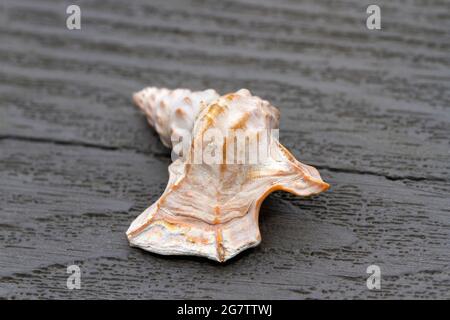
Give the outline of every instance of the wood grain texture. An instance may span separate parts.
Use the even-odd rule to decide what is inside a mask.
[[[382,9],[382,31],[368,31],[365,26],[367,1],[283,0],[165,1],[77,1],[82,11],[82,31],[68,31],[65,26],[67,1],[2,0],[0,14],[0,298],[140,298],[265,298],[270,299],[341,298],[441,298],[450,299],[450,4],[446,1],[375,1]],[[281,141],[302,161],[316,166],[332,188],[325,194],[306,200],[281,192],[271,195],[262,206],[260,222],[263,244],[222,265],[204,259],[160,256],[129,247],[124,233],[132,220],[161,194],[167,182],[170,155],[131,101],[131,93],[148,85],[197,89],[213,88],[222,93],[245,88],[270,101],[281,110]],[[382,291],[371,291],[366,288],[366,268],[375,263],[382,269]],[[82,268],[82,290],[66,289],[66,266],[75,263]]]

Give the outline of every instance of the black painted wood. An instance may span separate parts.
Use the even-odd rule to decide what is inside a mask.
[[[449,261],[450,209],[450,111],[450,4],[446,1],[376,1],[382,8],[382,31],[367,31],[365,24],[367,1],[283,0],[165,1],[76,1],[82,9],[82,31],[68,31],[65,26],[67,1],[2,0],[0,18],[0,298],[238,298],[299,299],[310,298],[450,298]],[[158,256],[129,247],[124,233],[133,219],[161,195],[167,181],[168,152],[131,101],[131,93],[148,85],[201,89],[211,87],[223,93],[245,87],[274,103],[281,111],[281,141],[301,160],[316,166],[333,188],[317,197],[305,200],[279,191],[263,203],[261,215],[262,244],[223,265],[199,258]],[[373,263],[382,267],[382,290],[372,292],[366,288],[366,268]],[[66,289],[66,267],[78,263],[82,272],[82,290]]]

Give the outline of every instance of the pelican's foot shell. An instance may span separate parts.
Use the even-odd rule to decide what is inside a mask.
[[[264,135],[270,130],[278,128],[279,111],[266,101],[252,95],[248,90],[243,90],[214,99],[208,106],[198,107],[198,115],[193,116],[192,141],[184,157],[176,160],[169,167],[170,179],[162,196],[133,222],[127,232],[127,236],[131,245],[153,252],[166,255],[190,255],[201,256],[221,262],[226,261],[246,249],[257,245],[262,241],[258,225],[259,210],[264,199],[273,191],[282,190],[301,196],[313,195],[328,189],[329,185],[322,180],[316,168],[300,163],[272,134]],[[264,149],[264,156],[254,162],[248,161],[251,155],[250,150],[245,148],[239,153],[246,161],[239,162],[239,157],[231,157],[236,153],[235,130],[249,137],[255,137],[258,142],[258,151]],[[206,161],[205,155],[215,153],[217,162]],[[214,138],[205,138],[211,130],[217,134]],[[166,102],[165,108],[177,108],[177,102],[173,105]],[[199,150],[202,162],[195,162]],[[168,133],[167,128],[161,127],[157,131]],[[155,98],[148,108],[154,109]],[[170,127],[172,123],[170,119],[165,125]],[[158,121],[151,115],[152,122]],[[146,101],[140,101],[142,106]]]

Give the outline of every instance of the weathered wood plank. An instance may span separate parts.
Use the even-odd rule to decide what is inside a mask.
[[[429,19],[440,17],[436,12],[422,14],[427,18],[420,32],[411,34],[408,16],[396,15],[398,28],[391,27],[375,36],[363,28],[354,26],[361,24],[354,9],[342,12],[344,16],[336,15],[336,23],[322,31],[315,29],[319,13],[330,17],[325,8],[307,19],[310,8],[293,12],[279,7],[281,17],[292,17],[288,20],[272,17],[260,19],[255,27],[247,18],[263,9],[255,5],[240,3],[230,12],[217,12],[207,6],[199,11],[187,7],[175,9],[170,4],[138,4],[130,10],[152,14],[130,19],[116,12],[116,8],[98,4],[86,10],[87,29],[75,34],[60,27],[60,8],[51,2],[45,5],[26,3],[10,5],[7,10],[11,18],[22,18],[10,23],[2,34],[5,47],[0,53],[4,65],[0,69],[7,85],[3,99],[8,102],[3,117],[9,119],[2,131],[2,135],[39,136],[44,139],[60,138],[79,142],[131,147],[140,150],[149,148],[141,126],[134,129],[126,117],[137,117],[137,111],[131,109],[129,98],[131,92],[149,84],[202,88],[210,86],[224,92],[248,86],[257,94],[274,101],[283,111],[282,128],[289,148],[299,143],[303,159],[321,166],[399,177],[442,179],[450,172],[447,159],[449,154],[448,129],[450,125],[448,71],[450,61],[446,53],[449,48],[445,19],[430,25]],[[201,22],[208,14],[231,27],[223,31],[223,25],[215,26]],[[267,33],[266,26],[285,34],[286,39]],[[99,131],[97,119],[104,119],[106,128]],[[180,32],[178,15],[186,19]],[[330,33],[338,25],[343,34]],[[39,18],[43,26],[36,31],[35,24]],[[25,90],[29,95],[20,98],[17,93]],[[316,45],[317,38],[324,39],[324,44]],[[32,113],[29,106],[30,98],[34,100]],[[105,34],[105,27],[116,32]],[[172,22],[166,15],[177,17]],[[233,43],[224,42],[231,36]],[[389,15],[385,19],[394,24]],[[251,47],[258,43],[265,47]],[[47,112],[51,108],[56,109],[54,113]],[[305,31],[305,18],[309,26]],[[245,13],[235,13],[243,8]],[[297,31],[292,35],[287,29]],[[129,130],[119,130],[126,125]],[[247,44],[242,42],[247,37]]]
[[[377,176],[346,173],[335,173],[324,170],[324,174],[333,185],[333,191],[312,199],[300,199],[285,193],[276,193],[264,202],[261,214],[262,245],[240,256],[224,266],[203,259],[162,257],[129,248],[124,233],[133,217],[161,194],[167,181],[166,169],[169,159],[159,160],[134,152],[10,140],[1,141],[0,171],[2,202],[2,219],[0,261],[4,297],[26,297],[28,293],[35,297],[41,291],[47,297],[99,297],[110,298],[131,295],[141,298],[191,297],[237,298],[254,297],[255,286],[259,297],[273,298],[338,297],[407,297],[413,294],[417,297],[449,297],[447,273],[450,257],[447,246],[450,228],[448,221],[450,200],[441,196],[450,190],[449,184],[437,183],[391,181]],[[374,262],[383,268],[383,291],[377,294],[365,289],[365,268]],[[83,289],[78,293],[65,289],[66,265],[79,263],[83,271]],[[405,277],[413,280],[405,283]]]
[[[445,1],[377,1],[382,9],[382,31],[367,31],[365,22],[367,3],[354,0],[335,3],[323,0],[291,1],[250,0],[188,1],[165,0],[124,2],[111,0],[79,1],[82,9],[82,31],[70,31],[65,28],[66,3],[58,1],[4,0],[0,7],[0,255],[0,297],[15,298],[256,298],[449,298],[450,157],[450,4]],[[148,85],[200,89],[212,87],[223,93],[245,87],[276,104],[282,111],[281,140],[302,161],[316,165],[333,189],[317,198],[304,200],[278,192],[265,201],[261,214],[262,245],[221,266],[203,259],[161,257],[129,248],[124,233],[132,219],[160,195],[166,184],[169,154],[131,102],[131,93]],[[382,266],[383,291],[368,291],[365,285],[366,267],[374,263]],[[80,264],[83,274],[83,291],[66,290],[66,266],[72,263]]]

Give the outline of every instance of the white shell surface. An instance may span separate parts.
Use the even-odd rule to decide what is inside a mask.
[[[269,135],[267,144],[268,148],[267,158],[256,163],[230,164],[225,161],[235,150],[233,143],[232,130],[238,129],[249,135],[259,135],[266,130],[278,128],[279,111],[268,102],[252,95],[248,90],[242,89],[237,92],[214,99],[205,108],[198,107],[199,115],[194,115],[193,140],[186,156],[173,162],[169,167],[170,179],[162,196],[133,222],[127,232],[130,244],[155,253],[170,255],[174,254],[203,256],[221,262],[226,261],[245,249],[258,245],[261,240],[258,224],[258,217],[261,204],[267,195],[276,190],[282,190],[302,196],[308,196],[328,189],[329,185],[323,182],[317,170],[296,160],[279,142],[276,137]],[[204,153],[208,154],[210,150],[222,150],[221,156],[224,161],[210,164],[205,162],[195,163],[193,158],[198,145]],[[218,130],[223,138],[204,141],[196,145],[197,140],[204,140],[204,133],[211,129]],[[167,133],[167,128],[161,126],[158,132]],[[171,127],[171,120],[164,125]]]
[[[192,91],[188,89],[179,89],[171,90],[164,88],[148,87],[133,94],[133,100],[145,114],[150,125],[154,127],[164,145],[170,148],[172,147],[172,139],[177,139],[183,135],[188,134],[192,131],[193,125],[196,117],[200,111],[200,109],[205,107],[218,98],[219,94],[215,90],[211,89],[200,91]]]

